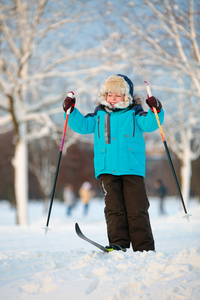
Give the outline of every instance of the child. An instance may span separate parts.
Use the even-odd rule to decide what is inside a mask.
[[[75,204],[75,200],[74,189],[73,185],[69,184],[66,184],[64,188],[63,193],[64,203],[66,204],[67,208],[67,215],[70,216],[72,211],[72,207],[73,208]]]
[[[109,243],[108,249],[123,250],[130,247],[130,242],[134,251],[144,251],[155,250],[153,237],[148,213],[149,203],[146,193],[144,181],[145,173],[145,142],[143,136],[143,132],[152,132],[158,128],[157,122],[152,108],[155,107],[159,115],[161,125],[164,119],[164,113],[161,103],[153,96],[146,100],[146,102],[150,108],[146,113],[141,106],[142,102],[141,98],[137,96],[133,96],[134,86],[131,80],[125,75],[118,74],[110,77],[102,84],[98,104],[94,112],[85,116],[80,113],[79,110],[73,107],[69,119],[69,126],[75,131],[82,134],[94,133],[94,157],[95,177],[100,180],[100,184],[105,196],[105,217],[107,225],[107,231]],[[68,97],[64,100],[63,107],[65,112],[75,103],[75,99]]]
[[[83,183],[79,190],[79,193],[82,204],[83,202],[84,208],[84,215],[88,215],[89,203],[91,199],[94,195],[94,192],[92,191],[92,187],[91,183],[86,181],[86,182]]]
[[[160,214],[165,214],[164,205],[164,200],[166,196],[167,192],[167,190],[162,181],[163,180],[158,179],[154,182],[155,190],[156,194],[158,195],[160,204],[159,206]]]

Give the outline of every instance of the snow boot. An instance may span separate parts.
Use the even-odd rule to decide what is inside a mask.
[[[114,244],[110,245],[105,247],[105,248],[110,251],[110,252],[114,250],[126,252],[128,250],[126,248],[122,248],[121,246]]]

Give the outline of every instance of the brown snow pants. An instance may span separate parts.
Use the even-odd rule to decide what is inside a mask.
[[[109,174],[102,174],[99,179],[102,190],[105,196],[105,214],[109,244],[117,244],[122,247],[129,248],[131,243],[134,251],[144,251],[155,250],[153,237],[148,213],[149,203],[147,196],[143,177],[134,175],[125,175],[117,176]]]

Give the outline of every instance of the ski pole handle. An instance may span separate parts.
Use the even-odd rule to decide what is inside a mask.
[[[66,111],[66,115],[69,115],[71,111],[75,105],[75,103],[72,103],[71,107]],[[68,97],[70,97],[72,99],[76,98],[75,97],[74,91],[73,93],[72,91],[68,93],[67,96]]]
[[[75,96],[74,92],[70,91],[72,92],[69,92],[67,96],[73,99],[75,98],[74,94]]]
[[[153,107],[153,109],[157,122],[160,132],[163,142],[165,141],[165,139],[162,127],[160,123],[160,122],[157,111],[155,107]],[[146,83],[147,95],[148,98],[152,96],[150,85],[145,81],[143,82]]]
[[[143,82],[146,83],[147,95],[148,98],[152,96],[150,85],[145,81]]]
[[[65,123],[64,127],[62,140],[60,149],[61,153],[63,150],[64,142],[66,134],[67,127],[69,115],[71,111],[75,105],[75,103],[72,103],[71,107],[66,111],[65,116]],[[67,97],[69,97],[73,99],[75,98],[74,94],[72,91],[68,93]]]

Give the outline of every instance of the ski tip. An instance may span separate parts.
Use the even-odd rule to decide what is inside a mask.
[[[186,214],[182,217],[186,219],[187,219],[188,222],[190,222],[190,219],[189,218],[193,215],[189,214]]]
[[[81,230],[78,224],[79,223],[75,223],[75,230],[77,234],[80,232],[81,232]]]

